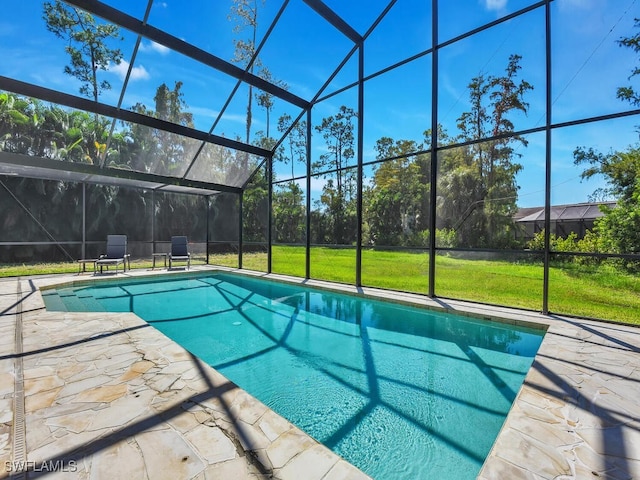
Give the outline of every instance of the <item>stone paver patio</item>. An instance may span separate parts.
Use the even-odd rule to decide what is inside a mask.
[[[49,285],[95,278],[89,274],[0,279],[0,478],[26,478],[139,479],[364,479],[369,478],[133,314],[46,312],[38,289]],[[479,479],[640,479],[640,328],[553,316],[364,288],[360,293],[483,317],[500,317],[506,322],[545,325],[548,331],[532,367],[480,474]],[[356,293],[356,287],[308,281],[304,284]],[[149,275],[151,271],[133,271],[125,276]],[[271,278],[298,282],[302,280],[271,275]]]

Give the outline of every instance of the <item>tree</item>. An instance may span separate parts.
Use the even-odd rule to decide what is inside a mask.
[[[189,146],[192,140],[181,135],[161,130],[155,130],[163,164],[160,168],[156,168],[155,172],[171,175],[183,170],[192,159]],[[183,98],[182,87],[184,82],[176,81],[171,91],[164,83],[159,86],[154,97],[157,118],[180,125],[193,128],[193,115],[185,110],[189,108]]]
[[[232,0],[231,12],[228,16],[229,20],[235,20],[236,24],[232,30],[236,33],[242,33],[245,29],[249,30],[248,38],[242,39],[234,39],[235,52],[232,61],[241,65],[253,74],[256,68],[261,66],[259,60],[254,58],[255,56],[258,23],[259,9],[260,4],[264,5],[265,0]],[[250,83],[248,86],[248,93],[246,115],[246,143],[250,144],[250,137],[252,121],[252,111],[253,87]]]
[[[92,163],[105,151],[110,121],[104,117],[91,115],[81,111],[70,111],[55,105],[46,105],[41,101],[9,93],[0,93],[0,145],[4,151],[19,153],[71,162]]]
[[[579,165],[589,165],[581,174],[581,179],[588,179],[598,175],[603,176],[607,183],[606,187],[597,189],[590,200],[610,198],[614,198],[617,202],[615,207],[602,206],[603,217],[595,220],[594,231],[602,240],[598,243],[610,253],[640,253],[640,147],[630,147],[627,151],[603,154],[591,149],[580,147],[574,150],[574,164]]]
[[[189,145],[192,140],[181,135],[132,123],[130,131],[132,146],[131,157],[134,163],[130,166],[136,170],[165,175],[174,173],[184,167],[186,162],[192,159],[184,157],[190,152]],[[137,104],[131,109],[135,112],[187,127],[193,127],[193,115],[187,111],[188,106],[184,100],[181,90],[183,85],[182,81],[176,81],[172,90],[164,83],[157,88],[154,98],[155,108],[151,110],[142,104]]]
[[[110,121],[106,118],[98,115],[93,116],[87,112],[77,111],[68,111],[56,106],[52,106],[49,111],[45,113],[39,134],[51,134],[49,144],[45,150],[47,156],[60,160],[93,164],[101,155],[105,153],[106,143],[109,132]]]
[[[43,18],[49,31],[67,43],[65,50],[70,58],[70,65],[65,66],[64,72],[80,81],[81,85],[79,90],[81,94],[97,102],[102,91],[111,89],[110,83],[106,80],[98,80],[98,70],[107,71],[112,64],[119,65],[122,59],[122,52],[117,48],[113,48],[109,46],[110,41],[123,39],[119,32],[119,26],[112,24],[98,24],[92,15],[78,8],[67,6],[59,0],[52,2],[44,2]],[[106,154],[105,120],[95,113],[93,123],[93,134],[77,142],[85,144],[85,153],[84,160],[92,164],[102,155]]]
[[[603,154],[591,148],[579,147],[574,150],[574,165],[587,165],[581,175],[582,179],[588,179],[598,175],[604,177],[606,186],[595,191],[591,198],[614,198],[617,202],[616,207],[601,207],[604,216],[595,221],[594,231],[599,237],[598,245],[602,245],[610,253],[640,253],[640,147],[636,145],[628,148],[627,150]],[[630,86],[617,88],[617,97],[636,106],[640,105],[640,95]],[[640,54],[640,32],[630,37],[623,37],[617,41],[620,46],[631,48],[636,54]],[[635,67],[629,78],[640,74],[640,68]],[[635,19],[635,27],[640,29],[640,19]]]
[[[365,212],[365,220],[369,228],[370,242],[376,245],[401,245],[406,246],[420,244],[425,237],[424,233],[428,228],[429,176],[430,163],[428,154],[411,155],[415,152],[423,150],[423,146],[411,140],[402,140],[394,141],[388,137],[383,137],[376,142],[377,160],[392,159],[383,162],[376,170],[373,179],[373,185],[368,191],[369,198]]]
[[[274,242],[279,243],[302,243],[305,239],[305,212],[303,191],[294,181],[274,187],[273,198],[273,216]]]
[[[275,152],[274,159],[276,162],[280,162],[284,164],[290,164],[291,168],[291,178],[295,177],[295,163],[306,164],[306,147],[307,143],[306,134],[307,123],[303,120],[298,122],[291,129],[292,117],[288,114],[283,114],[278,120],[278,124],[277,128],[279,133],[283,134],[290,130],[283,144],[282,148]]]
[[[471,111],[461,114],[457,124],[461,134],[455,139],[459,142],[475,142],[458,149],[445,151],[441,158],[439,192],[439,217],[445,220],[441,228],[454,228],[457,232],[459,246],[476,247],[504,247],[509,245],[514,237],[511,231],[513,227],[512,216],[516,212],[517,190],[516,176],[523,166],[514,161],[518,156],[513,145],[527,146],[525,137],[513,134],[514,126],[509,116],[519,111],[525,114],[529,111],[524,96],[534,87],[525,80],[518,81],[521,56],[511,54],[504,76],[480,75],[472,79],[468,86],[470,97]],[[487,137],[492,140],[479,142]]]
[[[345,106],[341,106],[339,112],[334,116],[330,116],[323,119],[320,125],[315,127],[325,140],[327,153],[321,154],[318,162],[313,163],[313,170],[330,169],[330,171],[322,176],[327,180],[321,196],[321,203],[326,206],[333,225],[333,237],[330,241],[337,244],[350,243],[351,237],[349,233],[355,231],[355,169],[346,168],[349,160],[355,156],[354,143],[354,119],[358,116],[354,110]]]
[[[617,98],[627,102],[636,107],[640,106],[640,94],[631,85],[617,88]],[[631,37],[624,37],[618,40],[617,42],[619,46],[632,49],[635,54],[640,54],[640,31]],[[628,80],[630,80],[637,75],[640,75],[640,67],[636,66],[632,70]],[[640,29],[640,18],[635,18],[635,27]]]
[[[32,101],[12,93],[4,92],[0,92],[0,150],[7,152],[28,154],[31,147],[33,135],[32,125],[37,122],[38,117],[34,110],[34,105]]]
[[[266,137],[270,137],[270,115],[274,105],[274,96],[266,91],[260,91],[255,94],[256,101],[259,106],[265,109],[266,115]],[[285,82],[275,79],[268,68],[262,64],[259,73],[259,77],[274,85],[278,86],[286,90],[288,86]]]
[[[291,181],[274,185],[273,196],[273,216],[274,242],[301,243],[305,238],[305,218],[306,214],[304,193],[301,188],[294,180],[296,163],[306,164],[306,123],[303,119],[292,126],[292,119],[290,115],[284,113],[278,120],[277,128],[280,135],[289,132],[283,142],[273,155],[274,163],[289,164],[291,168]]]
[[[111,24],[97,24],[92,15],[75,7],[68,7],[59,0],[52,2],[44,2],[44,17],[47,29],[68,43],[64,50],[70,55],[70,65],[65,66],[64,72],[76,78],[81,82],[80,93],[92,99],[97,102],[101,92],[112,88],[107,80],[98,81],[98,70],[107,71],[112,63],[119,65],[122,59],[122,52],[116,48],[110,48],[107,43],[111,39],[122,40],[118,26]]]
[[[249,183],[243,193],[243,237],[245,241],[250,242],[266,243],[268,230],[268,214],[269,210],[268,199],[268,185],[267,178],[264,166],[255,171]]]

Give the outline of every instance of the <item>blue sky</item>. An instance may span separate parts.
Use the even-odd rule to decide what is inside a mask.
[[[630,83],[627,76],[638,62],[631,51],[615,44],[620,37],[634,35],[633,19],[640,16],[640,0],[557,0],[552,3],[552,77],[553,122],[564,122],[627,110],[631,107],[615,98],[616,87]],[[502,75],[510,54],[522,55],[521,77],[535,86],[527,97],[530,113],[513,117],[516,130],[544,125],[545,85],[544,9],[539,9],[441,49],[439,56],[439,121],[454,137],[457,117],[469,109],[467,84],[475,75]],[[291,0],[260,55],[266,67],[294,93],[306,99],[312,99],[352,47],[352,43],[300,0]],[[431,126],[431,56],[424,56],[365,84],[364,160],[373,160],[375,142],[380,136],[421,141],[423,132]],[[208,131],[237,82],[143,38],[122,105],[126,109],[139,102],[151,107],[157,85],[182,81],[185,100],[194,116],[196,127]],[[11,6],[12,15],[0,20],[1,75],[78,95],[78,82],[62,73],[67,61],[63,43],[44,28],[41,1],[24,0]],[[579,182],[580,169],[573,165],[572,151],[578,146],[591,146],[604,152],[625,148],[639,139],[635,129],[640,119],[634,117],[557,130],[552,134],[552,202],[558,204],[584,201],[602,182]],[[166,0],[153,3],[149,23],[229,61],[233,55],[233,23],[227,18],[231,1],[192,1]],[[365,76],[427,49],[431,44],[431,5],[426,0],[399,0],[365,42]],[[448,0],[440,2],[439,39],[445,41],[534,3],[534,0]],[[525,207],[544,204],[545,135],[537,134],[528,137],[529,145],[518,149],[524,169],[517,179],[521,188],[518,204]],[[351,1],[326,0],[327,5],[364,35],[387,4],[386,0]],[[213,133],[230,137],[244,136],[247,89],[241,86]],[[116,105],[136,37],[123,29],[125,40],[121,47],[126,61],[103,75],[114,87],[100,101]],[[336,113],[342,104],[355,108],[357,96],[354,88],[317,105],[312,112],[314,124],[320,123],[322,118]],[[357,62],[354,56],[334,79],[327,92],[334,91],[357,80]],[[258,41],[281,7],[281,1],[267,0],[260,12]],[[147,4],[145,0],[109,0],[104,2],[141,19]],[[272,136],[281,113],[297,116],[300,110],[277,99],[269,122]],[[267,130],[265,110],[254,108],[253,132]],[[319,138],[314,141],[314,158],[323,152]],[[314,180],[314,197],[322,188],[322,179]],[[278,172],[283,179],[291,167],[285,166]],[[295,173],[304,174],[304,166],[298,165]]]

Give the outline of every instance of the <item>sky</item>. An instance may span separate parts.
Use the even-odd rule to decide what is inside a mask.
[[[640,17],[640,0],[555,0],[551,5],[552,39],[552,124],[626,111],[632,108],[616,98],[616,88],[626,84],[639,85],[638,79],[627,79],[639,61],[632,51],[620,47],[615,41],[635,34],[634,19]],[[525,99],[529,104],[528,113],[511,117],[517,131],[545,125],[545,10],[539,7],[519,17],[447,45],[438,51],[438,121],[452,137],[457,134],[456,120],[469,109],[468,86],[471,79],[480,75],[502,75],[511,54],[522,55],[520,77],[534,86]],[[277,14],[280,19],[263,46],[259,57],[271,74],[291,92],[306,100],[313,100],[327,83],[321,98],[358,80],[357,54],[352,57],[327,85],[329,78],[354,47],[350,40],[300,0],[291,0],[283,10],[281,0],[267,0],[259,7],[258,45]],[[364,162],[375,160],[375,141],[384,136],[422,142],[423,132],[431,127],[432,89],[432,55],[423,55],[400,67],[366,81],[364,91]],[[140,102],[152,108],[156,88],[163,82],[172,87],[177,80],[183,82],[184,99],[198,129],[209,131],[236,86],[236,81],[147,39],[142,40],[121,106],[127,109]],[[326,4],[361,35],[368,34],[364,47],[364,72],[365,78],[430,48],[432,41],[430,1],[424,0],[398,0],[371,32],[370,28],[388,5],[388,0],[325,0]],[[68,61],[63,42],[46,30],[42,15],[42,0],[11,0],[11,15],[0,20],[0,74],[78,96],[79,83],[62,71]],[[606,152],[620,150],[638,142],[638,116],[553,130],[552,137],[552,204],[586,202],[592,192],[603,184],[601,178],[581,183],[581,168],[573,165],[573,150],[580,145]],[[234,56],[234,22],[229,19],[231,0],[201,1],[166,0],[153,2],[148,23],[230,62]],[[531,0],[448,0],[439,2],[438,39],[443,43],[535,3]],[[520,186],[518,206],[544,205],[546,135],[539,133],[527,136],[528,145],[516,149],[523,168],[517,179]],[[244,137],[248,89],[242,85],[230,101],[212,132],[229,138]],[[137,36],[123,29],[124,42],[119,43],[125,60],[101,75],[113,85],[101,98],[102,102],[117,106]],[[267,128],[266,111],[254,105],[252,134],[269,129],[271,137],[277,133],[277,118],[284,113],[297,117],[302,110],[276,98]],[[357,107],[357,90],[353,88],[316,104],[311,115],[315,126],[342,106]],[[146,0],[104,0],[108,4],[138,18],[143,18]],[[317,133],[312,143],[314,161],[325,150]],[[313,196],[317,198],[324,181],[318,177],[312,182]],[[282,166],[276,172],[282,180],[291,175],[291,166]],[[304,165],[295,165],[295,175],[304,175]]]

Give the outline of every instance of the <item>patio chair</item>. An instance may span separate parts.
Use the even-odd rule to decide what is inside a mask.
[[[123,271],[126,272],[127,268],[127,262],[129,262],[129,270],[130,268],[130,254],[127,253],[127,235],[107,235],[107,241],[106,254],[100,255],[98,259],[95,263],[95,268],[100,267],[100,273],[102,273],[105,266],[108,268],[111,265],[115,265],[116,269],[115,273],[118,274],[118,265],[122,263],[123,265]]]
[[[191,268],[190,267],[190,260],[191,256],[188,250],[188,242],[186,236],[171,236],[171,251],[168,256],[169,262],[169,269],[171,269],[175,261],[187,262],[187,269]]]

